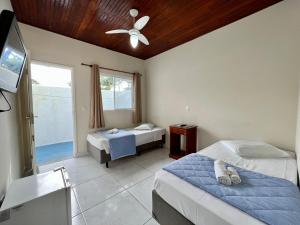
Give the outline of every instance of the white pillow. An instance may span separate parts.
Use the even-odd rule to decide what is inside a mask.
[[[146,123],[142,124],[134,128],[136,130],[152,130],[154,128],[154,124],[149,123]]]
[[[239,140],[235,140],[233,141],[222,141],[222,143],[232,151],[242,157],[247,158],[286,158],[293,157],[293,154],[266,143],[262,142],[255,141]]]

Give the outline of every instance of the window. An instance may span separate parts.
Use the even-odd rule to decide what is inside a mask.
[[[104,73],[101,73],[100,77],[101,85],[101,89],[103,105],[104,110],[126,109],[132,109],[133,96],[132,92],[133,80],[131,76],[124,76],[112,75]]]

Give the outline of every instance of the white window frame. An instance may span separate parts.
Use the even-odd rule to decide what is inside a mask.
[[[133,75],[125,74],[124,74],[120,72],[114,72],[107,70],[105,70],[101,69],[99,74],[100,78],[99,76],[100,79],[102,75],[104,76],[108,76],[113,77],[114,92],[113,95],[113,109],[103,109],[105,111],[133,111],[134,101],[133,103],[134,98],[133,87]],[[132,103],[131,108],[116,108],[116,104],[115,97],[116,97],[115,92],[115,78],[126,79],[130,79],[132,80],[132,84],[131,93]],[[102,93],[102,88],[101,91]],[[104,104],[103,107],[104,108]]]

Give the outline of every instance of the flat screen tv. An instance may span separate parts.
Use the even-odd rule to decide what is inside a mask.
[[[15,15],[14,13],[8,10],[3,10],[0,15],[0,55],[1,53],[0,62],[0,90],[2,90],[14,93],[16,92],[23,72],[26,60],[27,54],[20,32]]]

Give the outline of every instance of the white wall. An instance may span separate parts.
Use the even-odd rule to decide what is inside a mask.
[[[204,147],[220,139],[236,138],[253,139],[260,139],[283,148],[294,150],[295,146],[295,137],[298,90],[298,82],[300,33],[299,29],[300,13],[299,1],[288,0],[277,4],[257,13],[161,54],[146,61],[147,85],[147,119],[162,127],[167,127],[171,124],[183,122],[196,124],[199,126],[198,143],[200,147]],[[184,109],[188,104],[190,111]]]
[[[96,63],[101,66],[106,67],[129,71],[136,71],[142,74],[144,73],[144,61],[139,59],[89,44],[60,35],[23,24],[20,24],[20,28],[27,48],[30,50],[32,60],[36,60],[40,61],[66,65],[73,68],[75,80],[74,81],[76,93],[75,92],[76,106],[76,115],[78,147],[79,154],[86,154],[86,137],[89,131],[88,125],[89,119],[90,87],[90,75],[91,71],[89,67],[81,66],[81,62],[88,63]],[[132,121],[132,115],[131,111],[125,110],[119,111],[109,111],[105,112],[105,119],[107,127],[126,127],[133,126]],[[142,81],[142,90],[145,90],[145,74]],[[143,108],[144,118],[145,118],[146,109],[144,103]],[[145,92],[142,92],[143,101],[145,104]]]
[[[4,93],[7,97],[12,106],[12,111],[8,112],[0,113],[0,196],[5,192],[7,187],[13,179],[20,177],[21,173],[20,152],[19,137],[19,133],[18,118],[16,104],[16,95],[12,94]],[[0,10],[7,9],[11,10],[11,6],[9,0],[0,0]],[[2,96],[0,96],[0,109],[4,109],[8,107],[7,106]]]
[[[297,163],[298,167],[298,175],[300,180],[300,171],[299,173],[300,169],[300,91],[299,89],[298,105],[297,121],[296,138],[296,144],[295,148],[297,159],[298,165]],[[300,76],[300,68],[299,70],[299,78]],[[300,62],[300,58],[299,61]],[[298,64],[300,65],[300,63]]]
[[[72,96],[72,92],[71,88],[57,87],[50,87],[37,85],[33,85],[32,91],[33,95],[33,107],[35,119],[34,118],[35,138],[35,143],[36,147],[40,146],[73,141],[73,129]]]

